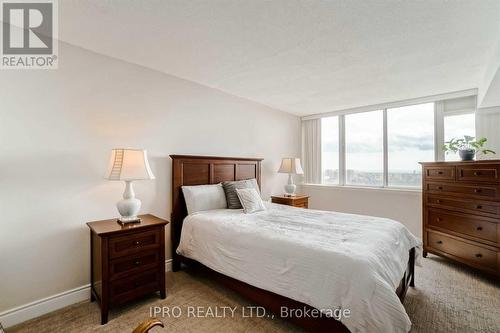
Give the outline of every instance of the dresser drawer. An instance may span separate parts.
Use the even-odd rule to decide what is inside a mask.
[[[463,214],[450,213],[443,211],[431,209],[427,213],[427,223],[428,227],[435,227],[444,229],[458,233],[493,242],[497,242],[497,227],[498,223],[486,220],[487,219]]]
[[[474,245],[440,234],[428,231],[428,246],[432,248],[463,260],[467,263],[486,268],[490,270],[497,271],[497,253],[498,252]]]
[[[138,233],[132,233],[127,235],[110,237],[109,242],[109,254],[110,258],[114,258],[118,257],[142,252],[144,251],[158,248],[160,243],[160,229],[155,229]]]
[[[455,166],[434,166],[430,167],[425,167],[424,170],[424,178],[426,179],[443,180],[455,180]]]
[[[115,280],[139,272],[146,270],[151,269],[157,268],[159,263],[159,255],[158,251],[153,250],[148,252],[143,252],[133,255],[122,257],[115,259],[111,260],[109,267],[110,267],[110,280]]]
[[[500,215],[500,204],[495,202],[482,201],[474,200],[462,200],[458,198],[432,195],[428,195],[426,203],[435,207],[447,209],[458,209],[462,211],[468,211],[479,214],[483,213],[495,215]]]
[[[115,304],[122,303],[151,292],[158,290],[160,278],[160,273],[158,269],[148,271],[119,280],[111,281],[110,286],[110,292],[111,302]]]
[[[500,167],[497,165],[491,164],[480,164],[482,165],[461,166],[457,166],[457,179],[460,181],[483,182],[500,182],[499,171]]]
[[[461,197],[465,197],[487,199],[498,199],[498,186],[476,185],[478,186],[470,185],[464,185],[452,183],[427,182],[425,190],[426,190],[432,193],[442,193],[461,196]]]
[[[306,198],[303,199],[295,200],[293,206],[301,208],[308,208],[308,199]]]

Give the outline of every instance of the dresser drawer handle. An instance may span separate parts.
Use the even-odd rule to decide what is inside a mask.
[[[438,174],[441,175],[443,174],[443,171],[438,171]]]
[[[480,253],[479,253],[475,255],[475,257],[480,258],[481,258],[484,256]]]
[[[480,176],[481,174],[481,172],[477,171],[475,171],[474,174],[474,176]]]
[[[135,263],[135,265],[140,265],[140,260],[136,260]]]
[[[474,192],[476,193],[480,193],[483,191],[480,189],[474,189]]]
[[[135,245],[138,246],[141,244],[140,241],[135,241]]]
[[[437,222],[441,222],[443,219],[439,217],[437,217],[436,220]]]
[[[476,229],[476,230],[481,231],[484,229],[480,226],[479,225]]]
[[[482,209],[482,205],[478,205],[477,204],[476,209]]]
[[[438,199],[437,198],[436,203],[440,204],[441,202],[442,201]]]
[[[435,243],[439,244],[443,244],[443,241],[440,240]]]
[[[438,190],[442,190],[444,188],[442,186],[438,186],[437,188]]]

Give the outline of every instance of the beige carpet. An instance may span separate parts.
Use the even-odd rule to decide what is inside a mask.
[[[162,318],[167,328],[152,330],[156,332],[291,332],[300,330],[290,324],[277,319],[263,318],[243,318],[240,308],[249,304],[233,293],[208,280],[182,272],[167,274],[167,297],[164,301],[156,297],[150,297],[111,312],[109,324],[103,326],[99,325],[99,310],[97,304],[88,302],[77,304],[22,324],[8,330],[7,333],[24,332],[130,332],[140,322],[149,318],[150,306],[180,307],[183,311],[183,316],[176,318]],[[405,306],[413,324],[412,332],[500,332],[500,287],[499,282],[468,269],[431,255],[427,259],[423,259],[423,267],[417,267],[416,288],[410,290],[405,301]],[[234,318],[188,318],[187,311],[188,306],[218,306],[239,307]]]

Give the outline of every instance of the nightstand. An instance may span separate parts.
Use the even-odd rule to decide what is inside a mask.
[[[91,222],[86,223],[90,229],[91,268],[91,301],[97,300],[101,309],[101,324],[106,324],[108,320],[108,313],[111,306],[119,305],[149,293],[159,291],[162,299],[166,298],[165,273],[165,226],[169,222],[149,214],[140,216],[142,222],[138,223],[119,224],[116,219]]]
[[[290,197],[288,196],[281,195],[279,196],[271,196],[273,204],[274,203],[286,205],[302,208],[308,208],[308,202],[309,196],[303,195],[298,195]]]

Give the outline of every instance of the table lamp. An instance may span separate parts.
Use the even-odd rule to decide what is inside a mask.
[[[132,182],[136,180],[150,180],[155,179],[148,162],[146,150],[132,149],[112,149],[108,169],[106,176],[107,180],[118,180],[125,181],[125,190],[123,194],[123,199],[117,203],[117,208],[121,216],[118,221],[122,223],[141,222],[137,215],[141,207],[141,201],[135,197]]]
[[[281,165],[277,173],[288,173],[288,182],[285,186],[285,195],[290,196],[295,196],[296,186],[293,181],[292,174],[303,174],[303,170],[301,166],[300,158],[282,158]]]

